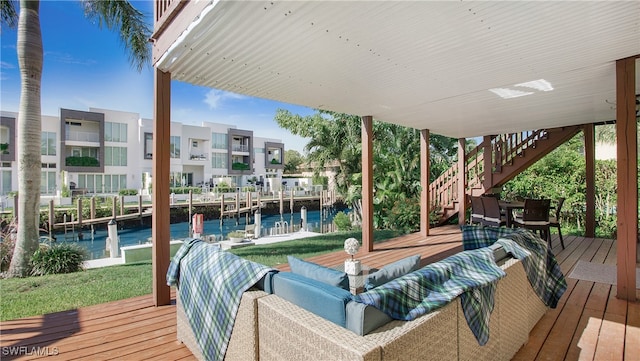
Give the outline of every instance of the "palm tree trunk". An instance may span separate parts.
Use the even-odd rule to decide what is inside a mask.
[[[28,275],[30,257],[38,249],[39,208],[41,176],[41,152],[40,148],[41,136],[41,79],[43,60],[43,51],[39,15],[39,1],[27,0],[21,0],[17,39],[17,53],[21,76],[21,96],[18,120],[18,165],[19,191],[18,230],[16,244],[8,275],[22,277]]]

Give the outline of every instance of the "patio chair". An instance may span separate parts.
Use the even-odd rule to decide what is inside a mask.
[[[560,221],[561,213],[561,209],[565,200],[565,198],[559,198],[557,202],[557,205],[555,211],[555,216],[549,217],[550,227],[554,227],[558,229],[558,232],[562,248],[563,249],[565,248],[561,231]]]
[[[534,233],[539,232],[541,238],[547,240],[547,241],[551,247],[550,226],[549,216],[550,206],[550,199],[525,199],[523,212],[521,217],[515,217],[514,222],[515,226],[526,228],[532,230]]]
[[[250,224],[245,226],[245,238],[247,239],[251,239],[255,238],[255,234],[256,226],[255,224]]]
[[[473,224],[482,224],[484,220],[484,209],[481,197],[474,196],[470,196],[472,209],[471,212],[470,223]]]
[[[506,225],[506,217],[501,214],[501,212],[498,199],[495,197],[480,197],[481,199],[484,211],[484,218],[482,224],[485,225],[498,227]]]

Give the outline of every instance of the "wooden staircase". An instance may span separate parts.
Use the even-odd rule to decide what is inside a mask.
[[[582,126],[570,126],[561,128],[545,129],[485,137],[477,147],[465,155],[465,184],[466,194],[476,196],[484,194],[496,187],[500,187],[550,152],[573,137],[582,130]],[[440,214],[440,224],[457,215],[459,207],[458,186],[458,168],[456,162],[430,185],[429,193],[431,201],[431,207]]]

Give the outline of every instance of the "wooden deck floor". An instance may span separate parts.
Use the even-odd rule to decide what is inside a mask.
[[[175,305],[155,307],[149,295],[68,311],[0,323],[0,356],[1,360],[48,358],[70,360],[76,359],[99,360],[115,359],[128,360],[193,360],[191,353],[176,341]],[[640,360],[640,303],[629,303],[615,298],[615,286],[568,278],[569,287],[556,309],[548,311],[532,331],[529,341],[515,356],[514,360]],[[426,239],[414,234],[376,245],[376,252],[357,257],[370,267],[378,267],[408,255],[422,253],[423,263],[436,261],[461,249],[461,235],[457,227],[443,227],[433,230],[433,235]],[[615,264],[615,241],[575,237],[565,237],[566,250],[560,250],[559,241],[554,239],[554,250],[566,276],[578,260]],[[314,257],[314,261],[329,265],[337,265],[344,261],[345,253],[338,252],[333,254]]]

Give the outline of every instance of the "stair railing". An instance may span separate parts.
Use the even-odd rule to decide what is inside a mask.
[[[547,138],[548,131],[546,129],[493,136],[489,138],[491,153],[491,171],[497,173],[501,172],[504,165],[512,164],[514,157],[523,156],[526,149],[535,147],[538,140]],[[438,209],[453,208],[458,198],[458,170],[456,162],[429,185],[429,192],[431,200],[431,209]],[[474,189],[482,189],[482,193],[486,191],[483,184],[485,177],[484,161],[486,140],[482,141],[478,146],[465,155],[466,187],[467,193],[471,193]]]

